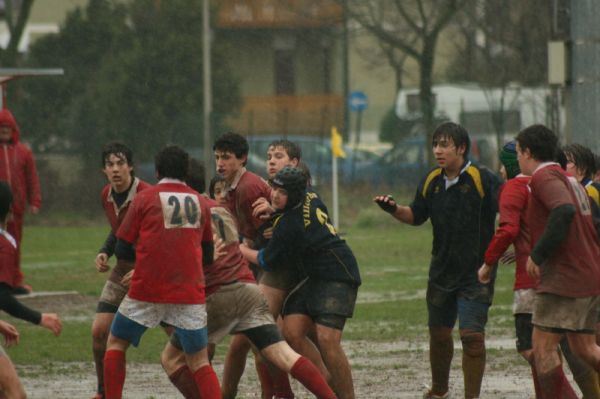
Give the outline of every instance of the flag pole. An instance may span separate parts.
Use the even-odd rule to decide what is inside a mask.
[[[332,163],[332,182],[333,216],[332,220],[334,228],[338,231],[339,225],[339,206],[338,183],[338,163],[337,158],[340,157],[345,158],[346,156],[342,146],[342,137],[335,126],[332,126],[331,131],[331,141]]]
[[[339,230],[339,208],[338,185],[338,167],[337,158],[336,154],[332,154],[332,191],[333,213],[333,224],[336,230]]]

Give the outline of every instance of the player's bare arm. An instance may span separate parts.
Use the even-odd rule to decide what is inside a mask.
[[[526,265],[526,269],[529,276],[533,278],[538,279],[540,278],[540,267],[533,261],[531,257],[528,257]]]
[[[60,319],[57,314],[53,313],[43,313],[41,316],[40,326],[41,326],[51,331],[55,336],[59,336],[62,330],[62,323]]]
[[[0,332],[4,337],[6,347],[9,347],[13,345],[17,345],[19,342],[19,334],[16,328],[11,324],[7,322],[0,320]]]
[[[386,212],[391,214],[395,218],[400,221],[407,224],[413,224],[414,216],[411,208],[407,206],[398,205],[394,199],[391,195],[382,195],[376,196],[373,200],[380,208]]]
[[[480,283],[485,284],[489,283],[491,280],[491,274],[495,266],[484,263],[483,263],[479,270],[478,271],[478,279]]]
[[[109,264],[108,266],[108,261],[109,257],[108,254],[101,252],[102,253],[98,253],[95,259],[95,264],[97,271],[102,273],[106,272],[111,269],[110,268]]]
[[[135,270],[130,270],[129,272],[125,274],[121,280],[121,284],[126,287],[128,287],[130,286],[134,271]]]
[[[256,264],[258,264],[258,251],[251,248],[244,242],[239,247],[241,252],[245,259],[251,263]]]
[[[267,219],[271,216],[274,211],[274,209],[266,198],[260,196],[252,205],[253,209],[252,216],[258,218],[263,219]]]

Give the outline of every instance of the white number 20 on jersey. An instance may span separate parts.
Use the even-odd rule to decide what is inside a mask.
[[[200,206],[197,196],[186,193],[170,192],[159,192],[164,221],[164,226],[166,229],[181,228],[198,228],[200,225]]]

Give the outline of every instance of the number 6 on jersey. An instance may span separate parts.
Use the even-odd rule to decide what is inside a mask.
[[[196,196],[187,193],[169,192],[159,192],[164,221],[164,225],[166,229],[181,228],[200,228],[199,201]]]

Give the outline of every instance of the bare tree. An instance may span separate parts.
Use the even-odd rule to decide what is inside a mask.
[[[434,114],[435,109],[434,97],[432,93],[433,75],[436,45],[440,34],[448,25],[458,11],[463,8],[467,0],[345,0],[347,13],[350,18],[358,23],[386,46],[401,52],[416,61],[419,67],[420,107],[424,125],[428,135],[426,142],[430,142],[435,123]]]
[[[4,49],[0,49],[0,62],[3,67],[13,67],[17,64],[18,46],[23,34],[27,22],[29,18],[30,13],[34,0],[3,0],[3,12],[0,17],[5,21],[10,34],[10,38],[7,47]]]
[[[544,0],[532,0],[524,2],[517,0],[477,0],[469,3],[453,22],[461,35],[456,42],[455,59],[449,69],[449,76],[455,80],[476,82],[486,93],[490,110],[491,124],[495,130],[498,149],[502,145],[506,128],[505,124],[506,98],[507,88],[511,85],[535,86],[545,83],[547,74],[547,52],[546,42],[551,39],[552,3]],[[493,96],[493,92],[502,94]]]

